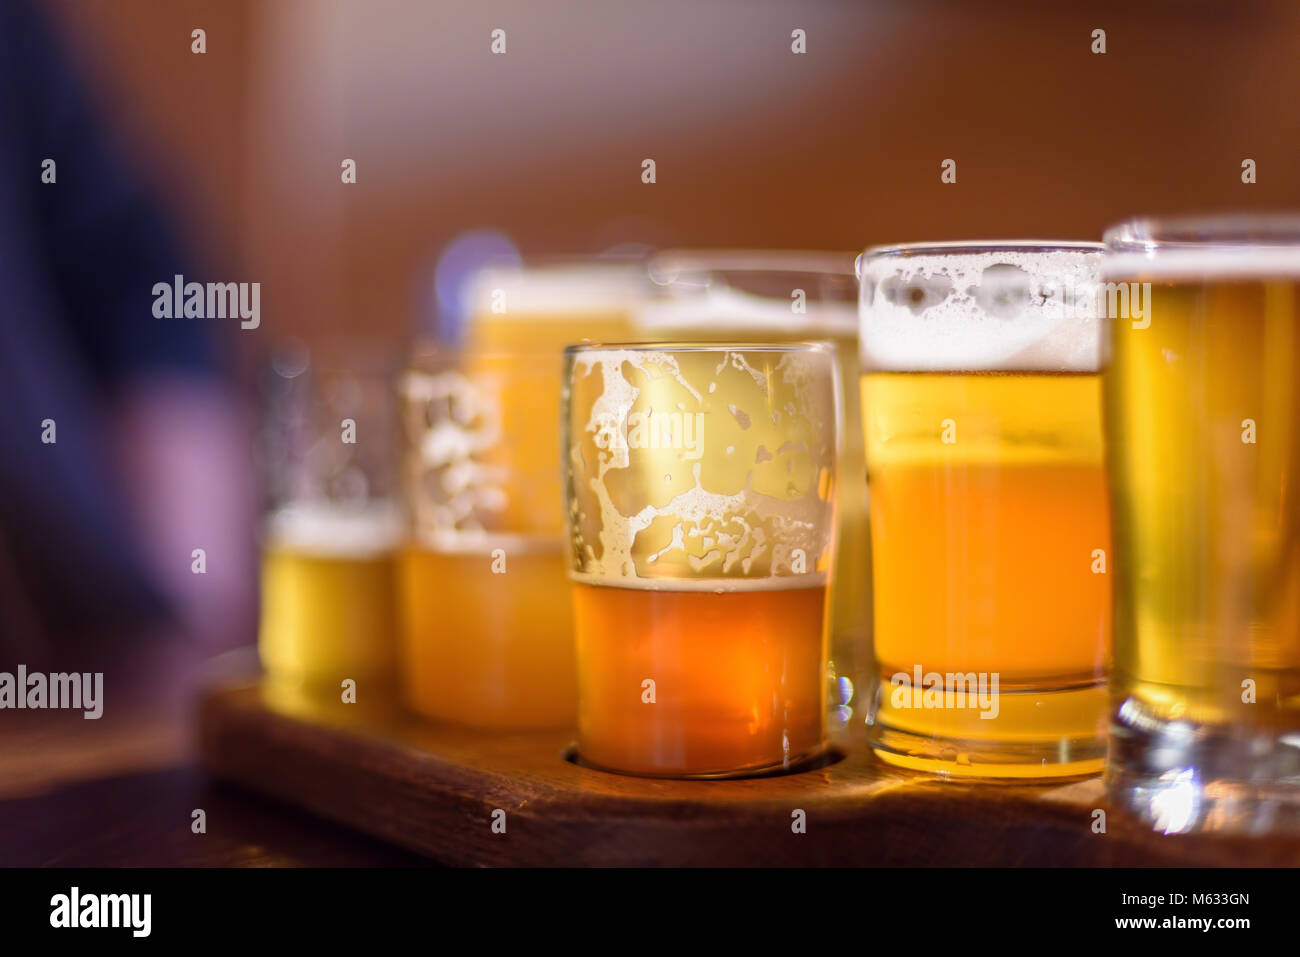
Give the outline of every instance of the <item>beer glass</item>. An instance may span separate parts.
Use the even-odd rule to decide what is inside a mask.
[[[626,341],[632,333],[632,314],[642,300],[653,292],[643,260],[593,259],[557,259],[529,265],[490,266],[479,271],[471,285],[472,316],[461,345],[467,353],[536,353],[558,358],[568,344],[583,341]],[[547,407],[544,413],[554,419],[554,407]],[[553,387],[558,404],[559,379]]]
[[[264,412],[260,447],[269,485],[270,511],[263,532],[262,597],[259,649],[271,698],[283,706],[343,701],[344,683],[351,678],[356,705],[389,703],[395,666],[394,555],[404,529],[396,488],[396,418],[392,394],[392,363],[361,351],[326,347],[313,353],[293,346],[280,351],[262,378]]]
[[[1300,508],[1295,499],[1300,456],[1300,216],[1131,221],[1108,230],[1105,269],[1110,350],[1105,386],[1106,428],[1115,521],[1115,654],[1108,781],[1112,795],[1164,833],[1203,830],[1250,832],[1300,826]]]
[[[955,777],[1041,778],[1100,772],[1105,754],[1105,672],[1110,628],[1109,526],[1101,427],[1097,290],[1100,244],[993,241],[870,248],[860,260],[862,393],[873,548],[875,660],[879,683],[869,732],[872,748],[886,763]]]
[[[578,750],[583,763],[608,770],[651,776],[706,777],[751,774],[797,767],[821,754],[825,732],[827,629],[834,540],[838,385],[834,351],[826,343],[579,345],[566,350],[564,413],[566,488],[578,660]]]
[[[461,348],[424,348],[411,364],[401,382],[404,435],[403,476],[412,527],[399,567],[404,695],[409,707],[425,716],[486,728],[573,727],[576,711],[572,608],[566,578],[559,416],[564,345],[582,336],[628,337],[630,308],[649,285],[643,265],[592,262],[486,269],[475,280],[475,308]]]
[[[714,340],[737,338],[775,342],[822,340],[834,344],[843,394],[838,475],[835,581],[855,585],[835,588],[830,620],[830,719],[833,732],[848,727],[855,711],[865,714],[863,697],[870,683],[870,548],[865,479],[865,461],[859,392],[857,286],[852,253],[749,251],[667,251],[652,257],[647,267],[659,294],[644,301],[636,314],[637,329],[645,339]]]

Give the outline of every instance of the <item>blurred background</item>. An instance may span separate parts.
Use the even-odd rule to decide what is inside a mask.
[[[310,348],[346,336],[396,348],[447,320],[433,280],[448,247],[472,233],[526,257],[595,253],[617,245],[853,250],[881,242],[1004,237],[1098,238],[1107,224],[1138,213],[1300,207],[1300,130],[1292,103],[1300,82],[1300,5],[1291,0],[1055,0],[1051,3],[836,0],[613,0],[0,0],[0,496],[0,672],[42,667],[108,671],[106,721],[85,721],[79,712],[4,711],[0,739],[0,863],[356,862],[294,817],[188,843],[190,808],[231,808],[206,790],[188,755],[193,695],[217,667],[244,674],[249,656],[212,654],[252,642],[257,634],[259,475],[254,455],[256,372],[279,343],[302,339]],[[189,280],[261,283],[261,325],[153,318],[151,286],[180,272]],[[1258,183],[1241,183],[1242,159],[1258,163]],[[940,163],[956,160],[957,183],[940,183]],[[656,160],[657,183],[641,183],[643,159]],[[57,183],[42,182],[44,160],[58,159]],[[97,789],[56,786],[113,774]],[[492,30],[505,30],[506,54],[491,53]],[[806,31],[806,54],[791,53],[793,30]],[[356,161],[356,184],[341,183],[343,160]],[[196,544],[205,547],[205,573],[194,574]],[[1106,54],[1092,53],[1096,29],[1105,30]],[[191,52],[201,28],[207,52]]]
[[[667,0],[652,5],[584,0],[212,0],[123,0],[110,4],[60,0],[51,7],[104,112],[198,244],[237,259],[239,277],[262,281],[264,326],[239,344],[254,349],[258,338],[361,330],[400,339],[425,317],[433,268],[444,245],[469,229],[499,229],[527,254],[593,252],[627,241],[683,246],[855,249],[877,242],[983,237],[1096,238],[1114,220],[1137,213],[1290,206],[1300,203],[1300,126],[1278,110],[1300,83],[1300,4],[1216,0],[1014,2]],[[940,184],[940,162],[957,159],[958,183]],[[356,186],[340,184],[340,162],[357,161]],[[191,29],[207,31],[207,54],[191,54]],[[506,30],[507,54],[490,54],[490,32]],[[1242,185],[1241,160],[1258,162],[1258,183]],[[790,53],[794,28],[807,31],[807,54]],[[657,163],[657,183],[641,184],[641,160]],[[1091,31],[1105,29],[1107,53],[1093,55]]]
[[[249,373],[277,342],[357,336],[396,346],[440,322],[435,270],[449,243],[480,230],[528,256],[598,252],[616,245],[855,250],[877,242],[1006,237],[1098,238],[1105,225],[1135,213],[1300,207],[1300,127],[1284,111],[1300,80],[1300,4],[1216,0],[1129,2],[775,2],[771,0],[635,3],[391,0],[59,0],[38,4],[2,0],[13,49],[28,49],[28,21],[42,20],[67,62],[41,57],[14,87],[17,101],[38,101],[52,74],[76,89],[136,189],[152,195],[185,254],[191,279],[261,283],[261,327],[241,332],[234,321],[208,325],[217,340],[196,360],[179,341],[143,373],[129,356],[77,392],[89,437],[129,436],[64,467],[69,489],[111,457],[110,490],[83,505],[86,516],[121,513],[97,549],[70,512],[68,539],[36,517],[64,492],[42,467],[14,467],[0,577],[11,612],[0,635],[20,646],[64,599],[24,602],[23,594],[70,575],[121,598],[114,570],[138,559],[164,594],[138,596],[136,607],[168,606],[218,644],[250,642],[255,623],[255,484],[247,457]],[[47,285],[62,294],[110,248],[135,252],[134,234],[98,223],[96,239],[65,253]],[[131,352],[158,328],[139,287],[119,324],[106,312],[120,351]],[[45,213],[0,234],[25,252],[35,250]],[[194,540],[210,542],[208,578],[196,589],[187,556]],[[13,136],[33,183],[48,143]],[[64,630],[103,626],[93,603]],[[31,385],[26,401],[36,419],[50,403]],[[1258,183],[1242,184],[1242,159],[1257,162]],[[956,160],[957,183],[940,183],[940,163]],[[71,301],[50,308],[83,315],[98,307]],[[655,159],[658,182],[642,183],[643,159]],[[806,31],[806,54],[792,54],[792,30]],[[343,160],[356,161],[356,184],[340,182]],[[491,31],[505,30],[506,53],[491,53]],[[11,326],[31,322],[8,295]],[[192,53],[193,30],[205,30],[206,53]],[[1105,30],[1105,55],[1092,53],[1095,29]],[[148,282],[172,275],[157,256]],[[62,228],[88,236],[72,214]]]

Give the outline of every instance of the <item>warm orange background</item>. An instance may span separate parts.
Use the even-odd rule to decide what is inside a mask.
[[[1229,2],[884,3],[662,2],[399,2],[395,0],[120,0],[111,4],[58,0],[57,11],[115,125],[137,139],[137,151],[194,235],[247,279],[263,282],[264,338],[361,329],[399,339],[413,327],[440,247],[466,229],[493,226],[513,236],[525,253],[592,252],[627,239],[664,245],[853,248],[880,241],[1015,236],[1097,237],[1106,224],[1136,212],[1300,206],[1300,128],[1291,109],[1300,81],[1300,4]],[[339,164],[345,156],[358,162],[358,184],[341,185]],[[642,185],[639,164],[647,156],[658,161],[658,184]],[[1258,184],[1242,185],[1239,166],[1246,156],[1258,161]],[[507,55],[489,54],[489,32],[507,29]],[[958,184],[940,184],[940,161],[957,159]],[[190,30],[207,29],[208,53],[190,53]],[[790,53],[790,30],[807,30],[808,53]],[[1106,29],[1108,53],[1091,54],[1091,30]]]

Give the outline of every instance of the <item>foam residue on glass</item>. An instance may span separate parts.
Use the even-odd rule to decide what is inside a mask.
[[[819,349],[780,351],[709,349],[663,351],[609,348],[572,353],[568,462],[571,508],[569,523],[576,579],[630,587],[654,587],[657,580],[671,579],[673,589],[733,587],[751,579],[763,580],[765,588],[802,587],[824,583],[831,554],[830,517],[833,459],[834,373],[831,352]]]
[[[432,372],[409,370],[399,382],[408,447],[405,465],[413,530],[417,539],[443,543],[449,538],[482,535],[506,504],[506,469],[481,460],[483,455],[501,441],[501,412],[495,396],[455,369]]]
[[[862,260],[860,354],[864,370],[893,371],[1038,371],[1095,372],[1099,367],[1104,290],[1098,281],[1102,252],[1087,246],[1076,248],[943,249],[939,247],[868,252]]]

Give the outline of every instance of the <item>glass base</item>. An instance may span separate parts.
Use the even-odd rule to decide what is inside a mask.
[[[1105,685],[1099,683],[1048,690],[1001,692],[995,697],[996,717],[984,719],[978,710],[900,707],[891,694],[895,689],[885,683],[880,687],[874,715],[868,721],[869,742],[877,758],[890,765],[955,778],[1018,782],[1086,777],[1102,773],[1107,755],[1104,728],[1107,700]]]
[[[344,702],[341,687],[332,681],[311,681],[300,676],[265,672],[261,683],[262,699],[270,709],[288,716],[331,725],[347,724],[356,721],[382,720],[391,717],[396,711],[397,694],[391,677],[364,677],[358,678],[355,700]]]
[[[1154,830],[1168,834],[1206,832],[1245,834],[1300,832],[1300,733],[1215,725],[1201,725],[1159,717],[1138,700],[1130,697],[1120,705],[1111,722],[1111,755],[1105,776],[1110,800],[1134,814]]]
[[[813,752],[793,758],[786,762],[750,768],[715,771],[671,771],[657,772],[646,770],[630,770],[608,767],[585,759],[575,744],[564,753],[565,760],[583,767],[598,771],[632,777],[680,780],[720,780],[779,776],[801,773],[829,766],[843,760],[844,752],[835,746],[825,746]]]

